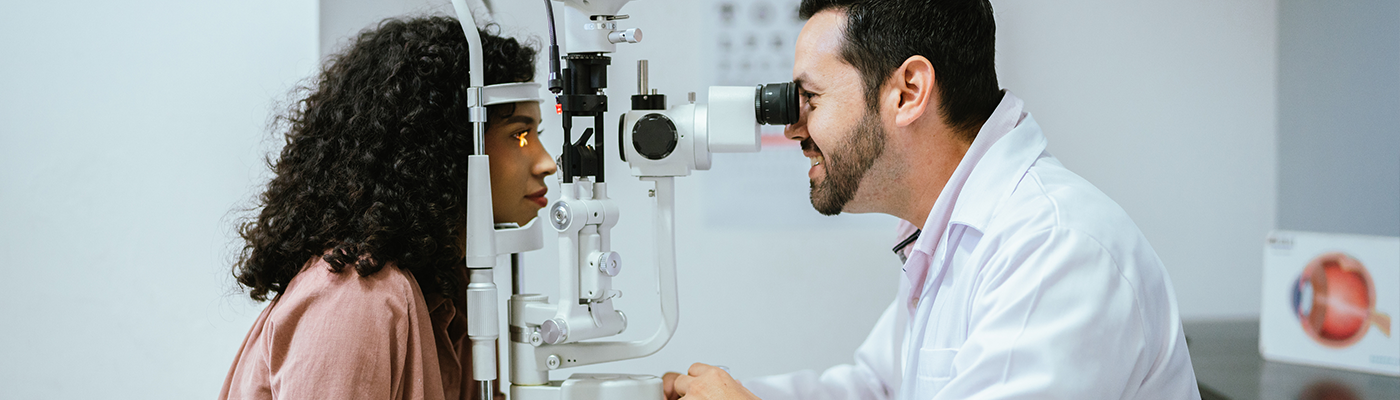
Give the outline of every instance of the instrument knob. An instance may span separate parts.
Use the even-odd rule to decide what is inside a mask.
[[[561,343],[567,339],[568,333],[567,324],[559,318],[555,318],[545,321],[541,324],[540,331],[542,338],[545,343],[553,345]]]

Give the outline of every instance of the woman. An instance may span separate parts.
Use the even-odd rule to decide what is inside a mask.
[[[227,377],[220,399],[464,399],[475,392],[470,375],[464,299],[464,247],[466,159],[473,146],[466,102],[469,69],[467,43],[458,20],[446,16],[388,20],[360,34],[351,47],[330,59],[313,87],[300,90],[306,95],[281,120],[287,122],[286,144],[276,162],[269,163],[275,175],[259,199],[261,208],[257,218],[239,227],[245,246],[234,268],[234,275],[255,301],[272,300],[253,325]],[[544,204],[545,178],[557,169],[538,139],[539,103],[526,102],[490,106],[485,146],[490,162],[495,223],[526,224]],[[534,75],[534,50],[517,42],[482,31],[486,84],[529,81]]]

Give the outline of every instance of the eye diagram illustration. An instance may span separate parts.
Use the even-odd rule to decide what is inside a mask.
[[[1386,337],[1390,337],[1390,317],[1386,314],[1375,310],[1376,290],[1370,274],[1359,261],[1343,253],[1334,252],[1321,254],[1308,263],[1300,275],[1294,287],[1292,298],[1293,307],[1306,334],[1322,345],[1334,348],[1344,348],[1362,339],[1371,325],[1375,325]]]

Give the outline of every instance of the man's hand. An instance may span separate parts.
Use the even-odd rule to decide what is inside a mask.
[[[663,386],[667,400],[675,400],[683,398],[687,400],[705,400],[757,399],[758,398],[732,378],[727,372],[720,368],[702,363],[695,363],[689,368],[687,376],[672,371],[663,375]]]

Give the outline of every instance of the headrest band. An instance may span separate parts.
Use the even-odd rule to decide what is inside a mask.
[[[482,93],[483,97],[483,106],[489,106],[499,104],[532,101],[538,102],[542,100],[540,93],[541,84],[532,82],[519,82],[517,83],[511,83],[488,85],[484,87]]]

